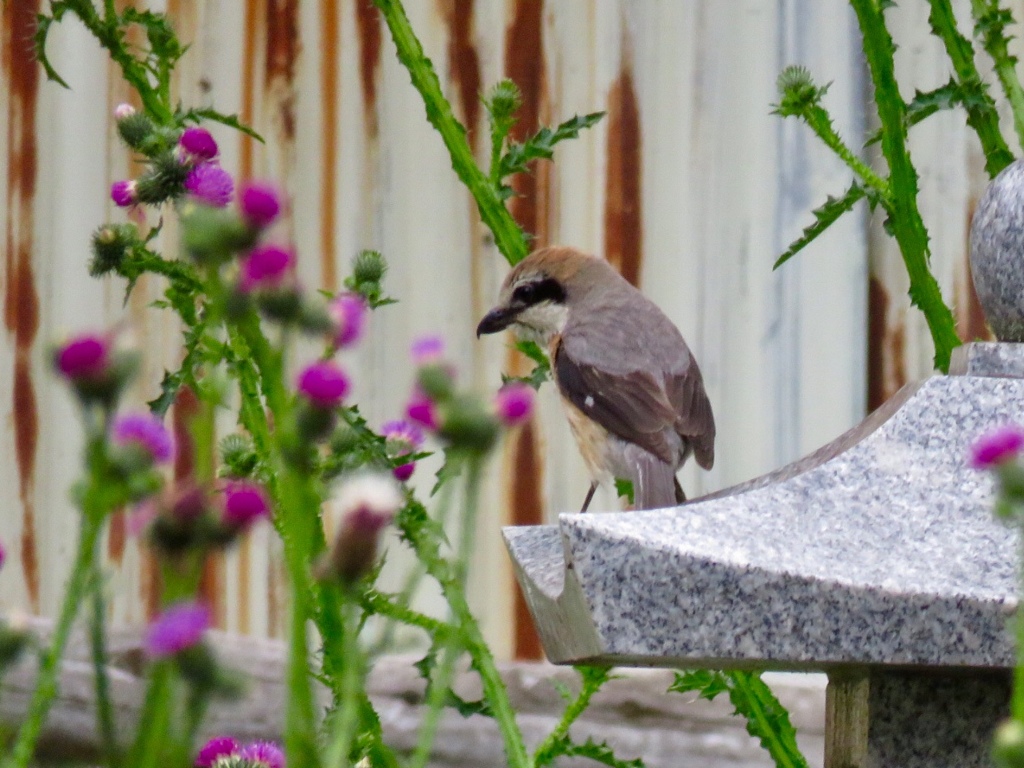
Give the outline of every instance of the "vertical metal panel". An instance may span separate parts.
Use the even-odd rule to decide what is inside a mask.
[[[819,446],[859,420],[865,403],[868,308],[872,309],[874,364],[890,370],[876,394],[930,370],[930,345],[921,322],[907,309],[900,259],[890,243],[873,236],[870,302],[864,216],[853,215],[778,272],[770,270],[775,257],[810,219],[809,209],[846,188],[849,174],[801,125],[769,115],[778,70],[790,63],[806,64],[820,83],[833,82],[826,100],[841,133],[856,147],[863,133],[864,83],[856,20],[842,0],[545,3],[523,0],[437,0],[407,3],[409,15],[482,162],[486,162],[486,116],[476,96],[503,75],[518,79],[526,97],[520,136],[542,123],[605,108],[609,117],[520,180],[513,211],[541,242],[564,242],[607,257],[663,307],[680,327],[701,365],[719,424],[718,461],[711,474],[688,468],[681,479],[691,495],[749,478]],[[193,44],[175,85],[182,101],[239,113],[268,139],[266,146],[214,125],[224,166],[241,177],[278,178],[292,197],[290,215],[272,236],[297,243],[306,285],[338,287],[360,248],[380,249],[392,264],[386,287],[401,303],[374,314],[368,342],[342,359],[353,372],[364,414],[375,425],[400,414],[413,377],[406,350],[414,336],[444,333],[465,383],[491,392],[504,368],[522,366],[502,338],[474,339],[474,323],[496,295],[505,268],[434,132],[374,8],[365,0],[299,3],[294,0],[172,0],[164,5]],[[8,416],[0,432],[0,529],[14,559],[0,576],[0,608],[17,605],[54,612],[78,525],[65,491],[76,473],[81,443],[72,401],[47,372],[46,346],[63,328],[100,327],[123,315],[121,281],[93,281],[85,275],[89,232],[103,219],[124,220],[105,198],[110,182],[132,173],[131,157],[115,139],[109,113],[127,90],[88,36],[73,23],[59,27],[50,51],[73,90],[44,84],[26,62],[25,3],[7,3],[4,13],[0,127],[9,138],[0,156],[5,182],[0,199],[6,238],[0,280],[10,305],[0,345],[0,400]],[[540,519],[578,508],[588,483],[551,386],[545,386],[535,423],[512,438],[489,469],[472,598],[503,654],[514,651],[512,586],[497,528],[506,521]],[[967,215],[981,185],[976,145],[959,114],[934,117],[913,131],[912,150],[921,170],[924,209],[943,289],[964,308],[965,328],[980,328],[963,276]],[[263,634],[281,633],[284,584],[275,537],[263,529],[211,571],[211,584],[224,586],[219,618],[227,628]],[[106,546],[117,621],[140,621],[152,607],[156,577],[144,551],[119,524]],[[148,303],[163,290],[159,279],[142,284],[127,309],[147,358],[144,381],[131,396],[138,405],[154,395],[161,371],[178,361],[179,330]],[[889,12],[900,48],[899,73],[920,89],[946,80],[948,66],[927,35],[925,11],[909,5]],[[399,586],[410,557],[392,541],[384,587]],[[35,138],[36,170],[29,175],[22,157],[26,136]],[[428,491],[437,459],[417,469],[416,484]],[[440,611],[439,597],[426,589],[421,606]],[[30,428],[27,392],[32,391],[38,428]],[[614,508],[613,494],[603,491],[595,505]],[[173,251],[176,234],[168,230],[161,242]],[[296,362],[315,353],[300,345]],[[226,414],[220,431],[235,429]]]

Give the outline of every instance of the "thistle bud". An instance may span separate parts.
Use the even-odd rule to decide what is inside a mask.
[[[92,239],[93,258],[89,265],[90,276],[97,277],[118,270],[122,265],[127,254],[138,242],[138,231],[135,225],[130,224],[103,225],[94,232]]]
[[[115,111],[118,132],[124,142],[131,148],[138,151],[144,150],[146,144],[154,132],[154,123],[143,113],[138,112],[129,105],[121,104]]]
[[[453,399],[446,407],[438,434],[455,446],[484,453],[492,447],[498,435],[498,422],[475,398],[461,396]]]
[[[339,530],[330,550],[317,566],[316,575],[320,580],[336,580],[347,586],[355,583],[371,570],[377,558],[379,541],[382,530],[389,525],[404,502],[403,496],[390,478],[379,475],[366,475],[349,480],[341,489],[335,502],[333,514],[341,519]]]

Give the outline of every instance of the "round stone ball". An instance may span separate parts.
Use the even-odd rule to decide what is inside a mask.
[[[1017,160],[1005,168],[987,187],[976,209],[972,220],[970,240],[970,259],[972,276],[980,303],[991,329],[1001,342],[1024,342],[1024,161]]]

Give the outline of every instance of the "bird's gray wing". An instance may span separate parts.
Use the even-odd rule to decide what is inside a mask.
[[[677,433],[685,438],[692,448],[697,463],[706,470],[710,470],[714,462],[714,442],[716,431],[711,405],[705,390],[701,374],[695,362],[691,358],[686,366],[669,377],[668,382],[669,397],[676,415],[674,426]]]
[[[672,467],[676,466],[677,456],[665,429],[674,425],[677,415],[662,384],[650,371],[638,370],[623,372],[612,372],[576,359],[563,340],[556,349],[554,364],[556,382],[562,394],[581,411],[613,434],[650,452]]]

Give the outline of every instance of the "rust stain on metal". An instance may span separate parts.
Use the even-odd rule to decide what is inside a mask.
[[[336,219],[337,187],[336,178],[337,144],[341,138],[337,130],[339,93],[338,65],[339,19],[338,9],[335,0],[321,0],[321,39],[320,44],[321,66],[321,95],[322,123],[321,127],[322,177],[320,242],[321,258],[321,280],[324,288],[332,291],[337,288],[336,251]]]
[[[542,493],[542,464],[539,454],[534,423],[531,419],[512,438],[512,449],[510,502],[512,506],[514,525],[537,525],[543,522],[544,508]],[[542,657],[542,651],[540,641],[530,616],[526,602],[517,583],[515,596],[514,613],[515,618],[514,653],[516,658],[534,659]]]
[[[371,0],[355,0],[355,19],[357,27],[360,53],[360,76],[364,109],[364,117],[369,137],[375,137],[378,132],[378,126],[376,105],[377,99],[377,75],[381,61],[382,32],[381,27],[381,18]]]
[[[607,173],[604,218],[605,249],[606,257],[632,285],[639,286],[643,246],[641,134],[639,108],[631,69],[626,66],[611,87],[608,102]]]
[[[443,11],[449,34],[447,52],[448,68],[458,92],[458,104],[462,119],[467,130],[467,139],[475,153],[478,143],[478,122],[480,118],[482,81],[479,57],[473,37],[474,0],[444,0]]]
[[[256,46],[259,23],[259,13],[263,0],[246,0],[244,19],[242,70],[241,86],[242,90],[240,118],[243,123],[250,126],[254,126],[255,104],[255,86]],[[242,180],[252,178],[254,163],[255,139],[246,134],[242,134],[240,140],[239,176]]]
[[[282,88],[276,98],[283,137],[289,143],[295,139],[296,126],[294,81],[301,47],[298,13],[299,5],[298,0],[266,0],[265,13],[266,46],[265,57],[265,88],[269,92],[276,87]]]
[[[31,374],[31,351],[39,326],[39,301],[35,286],[32,260],[35,192],[37,169],[36,113],[40,67],[35,59],[32,42],[40,6],[39,0],[25,0],[3,4],[3,63],[9,85],[7,151],[7,180],[8,198],[6,214],[4,319],[6,329],[14,335],[15,347],[12,413],[14,420],[14,446],[19,479],[19,495],[23,508],[20,553],[27,590],[33,610],[39,609],[39,569],[32,496],[38,437],[38,406]]]
[[[879,278],[872,275],[869,280],[868,337],[867,361],[868,365],[868,412],[875,410],[900,389],[907,381],[905,357],[905,329],[902,324],[890,327],[888,318],[890,301],[887,290]]]
[[[523,99],[518,122],[511,132],[513,140],[523,141],[538,130],[547,113],[547,86],[543,45],[544,2],[540,0],[516,0],[512,20],[506,31],[505,73],[520,89]],[[550,169],[549,163],[536,163],[532,173],[515,175],[511,184],[517,195],[510,202],[510,211],[518,223],[533,239],[533,247],[540,247],[547,243],[548,231],[546,215]]]
[[[519,120],[510,133],[513,140],[523,141],[538,130],[547,113],[547,86],[543,42],[544,3],[540,0],[516,0],[511,20],[505,35],[505,73],[522,92],[522,106],[518,114]],[[514,525],[538,524],[543,520],[544,508],[541,487],[541,464],[534,425],[530,421],[513,438],[509,457],[511,520]],[[518,174],[510,181],[517,195],[510,202],[509,210],[522,228],[534,238],[533,245],[539,247],[546,243],[548,238],[547,211],[550,165],[537,162],[531,174]],[[513,619],[514,623],[514,652],[517,658],[541,658],[541,646],[525,601],[516,585]],[[514,373],[526,372],[527,362],[516,350],[510,350],[508,368]]]
[[[238,619],[236,631],[243,634],[251,633],[250,599],[251,601],[250,578],[251,537],[245,536],[239,544],[238,555],[238,561],[236,573]]]
[[[116,565],[120,565],[122,561],[125,549],[127,535],[126,534],[126,520],[125,513],[120,510],[111,515],[107,536],[107,547],[108,557],[112,564]]]
[[[968,342],[978,340],[992,340],[994,336],[988,326],[984,312],[977,294],[970,265],[970,249],[969,240],[970,226],[976,203],[973,199],[968,207],[966,232],[967,236],[965,244],[963,267],[955,285],[954,301],[958,335],[963,340]]]

